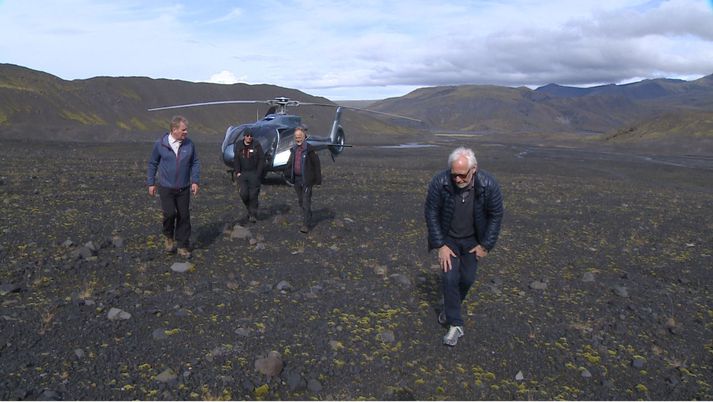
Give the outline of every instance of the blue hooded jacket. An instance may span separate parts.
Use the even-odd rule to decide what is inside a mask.
[[[199,183],[200,173],[200,163],[193,142],[187,138],[182,142],[178,150],[178,156],[174,152],[169,143],[168,132],[163,137],[156,141],[153,148],[151,156],[148,162],[147,177],[147,182],[149,186],[157,185],[155,176],[158,170],[159,176],[158,184],[162,187],[176,189],[181,189],[189,186],[193,183]]]

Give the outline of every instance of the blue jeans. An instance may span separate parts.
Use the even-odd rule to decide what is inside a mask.
[[[477,268],[477,260],[475,254],[468,252],[478,244],[474,236],[472,237],[459,239],[447,237],[446,244],[453,252],[457,256],[451,258],[451,270],[447,272],[442,272],[442,280],[444,300],[444,309],[448,323],[454,326],[462,326],[464,322],[461,313],[461,304],[475,280]]]

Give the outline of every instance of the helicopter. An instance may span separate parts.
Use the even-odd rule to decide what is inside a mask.
[[[259,142],[265,154],[265,169],[263,173],[263,179],[268,172],[275,172],[284,176],[284,171],[290,155],[290,149],[294,144],[294,134],[295,128],[302,126],[302,120],[300,116],[287,113],[287,107],[310,106],[331,107],[336,109],[329,136],[320,137],[307,134],[306,142],[317,151],[328,150],[333,161],[347,146],[345,132],[341,124],[341,114],[344,109],[361,111],[421,122],[421,120],[399,115],[366,109],[328,104],[302,102],[285,97],[277,97],[269,100],[227,100],[158,107],[147,109],[150,111],[229,104],[266,104],[270,106],[263,118],[253,123],[230,126],[226,129],[225,136],[220,148],[222,159],[232,177],[234,157],[234,144],[242,139],[245,132],[249,130],[253,135],[254,140]]]

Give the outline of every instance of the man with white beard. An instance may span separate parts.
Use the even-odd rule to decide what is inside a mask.
[[[483,170],[479,170],[476,158],[472,150],[460,146],[452,152],[448,159],[449,168],[435,175],[430,183],[425,204],[425,218],[428,230],[428,238],[429,250],[437,249],[439,264],[442,271],[442,278],[444,305],[438,316],[438,322],[449,327],[448,331],[443,338],[443,344],[454,347],[464,334],[463,327],[464,323],[461,313],[461,305],[474,281],[479,260],[487,256],[495,245],[499,234],[504,209],[499,185],[493,176]]]

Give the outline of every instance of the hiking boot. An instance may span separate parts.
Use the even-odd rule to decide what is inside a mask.
[[[444,326],[448,323],[446,315],[444,310],[441,310],[439,314],[438,313],[437,321],[440,325]]]
[[[443,343],[448,346],[452,347],[456,345],[458,341],[458,339],[464,335],[463,326],[450,326],[448,332],[443,338]]]
[[[168,254],[172,254],[176,252],[176,247],[173,239],[165,236],[164,241],[164,251]]]
[[[309,229],[307,225],[302,225],[300,229],[301,234],[302,233],[306,233],[305,234],[309,232]]]
[[[178,248],[178,256],[182,257],[183,258],[189,259],[192,257],[192,253],[186,248]]]
[[[250,215],[248,219],[250,223],[255,223],[257,222],[257,218],[253,215]]]

